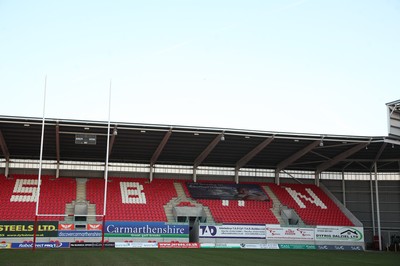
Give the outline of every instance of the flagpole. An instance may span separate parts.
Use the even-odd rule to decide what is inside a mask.
[[[105,167],[104,180],[105,184],[104,195],[103,217],[102,226],[102,249],[104,249],[105,245],[104,241],[105,227],[105,226],[106,206],[107,202],[108,174],[109,153],[110,139],[110,123],[111,103],[111,94],[112,80],[110,80],[109,91],[109,103],[108,118],[107,137],[106,157]]]
[[[41,178],[42,167],[43,149],[44,139],[45,119],[45,114],[46,100],[47,80],[47,74],[45,77],[44,87],[43,106],[42,126],[41,135],[40,155],[39,162],[39,171],[38,175],[37,194],[36,201],[35,218],[34,231],[33,248],[33,252],[36,248],[36,240],[37,234],[38,220],[39,200],[40,196]]]

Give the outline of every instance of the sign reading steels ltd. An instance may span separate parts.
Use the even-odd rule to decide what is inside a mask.
[[[31,221],[0,221],[0,237],[33,237],[34,233],[34,228],[35,222]],[[39,221],[37,224],[37,228],[36,237],[56,237],[58,229],[58,222],[48,221]]]

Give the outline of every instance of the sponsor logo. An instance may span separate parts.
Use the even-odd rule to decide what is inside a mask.
[[[100,231],[72,231],[66,230],[68,231],[58,231],[58,237],[100,237],[102,236],[102,232]]]
[[[87,224],[87,229],[90,230],[102,230],[102,225],[100,224]]]
[[[11,248],[11,244],[9,243],[0,243],[0,249],[4,249]]]
[[[158,245],[159,248],[200,248],[200,244],[198,243],[180,242],[159,242]]]
[[[359,230],[356,228],[351,228],[347,227],[343,228],[337,227],[317,227],[316,230],[316,240],[325,240],[346,241],[362,241],[363,239],[363,233]]]
[[[189,230],[189,226],[186,224],[172,224],[161,222],[126,222],[110,221],[106,223],[104,230],[106,236],[119,237],[128,237],[126,236],[135,237],[188,237]]]
[[[56,241],[58,242],[40,242],[36,243],[35,247],[38,248],[69,248],[69,243],[67,242],[60,242]],[[26,249],[33,248],[33,243],[11,243],[11,248],[22,249]]]
[[[82,243],[70,243],[70,247],[73,248],[98,248],[103,246],[103,245],[101,242],[86,242]],[[116,246],[114,242],[106,242],[108,243],[104,243],[105,248],[114,247]]]
[[[75,228],[74,224],[59,224],[58,226],[58,230],[74,230]]]
[[[247,225],[243,224],[239,225],[235,224],[226,224],[222,225],[199,225],[199,237],[204,238],[233,238],[254,239],[265,239],[265,225]]]
[[[0,237],[32,237],[33,235],[35,225],[33,221],[26,222],[24,221],[2,221],[0,224]],[[37,237],[53,237],[57,236],[58,222],[47,222],[41,221],[37,223]]]

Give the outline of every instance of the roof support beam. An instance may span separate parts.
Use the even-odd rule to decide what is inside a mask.
[[[56,178],[60,177],[59,176],[59,172],[60,156],[60,135],[59,124],[57,120],[56,127],[56,159],[57,163],[56,174]]]
[[[356,145],[344,152],[325,162],[316,167],[316,173],[318,173],[318,174],[328,169],[341,161],[342,161],[347,158],[353,154],[366,147],[369,143],[370,142],[366,142],[364,143],[360,143]]]
[[[267,146],[274,140],[274,136],[270,136],[272,137],[266,139],[257,146],[247,154],[240,159],[236,164],[236,165],[235,169],[238,170],[244,166],[253,158]]]
[[[221,140],[224,135],[222,132],[221,134],[217,135],[214,139],[201,153],[195,160],[193,166],[195,170],[207,157],[216,146]]]
[[[153,166],[156,162],[161,153],[169,139],[172,133],[172,128],[168,131],[167,131],[162,140],[158,146],[151,159],[150,163],[150,167],[154,167]]]
[[[288,166],[302,157],[313,149],[317,146],[323,141],[321,140],[316,140],[292,155],[283,161],[278,164],[276,168],[276,172],[277,170],[278,172],[284,169]]]
[[[371,166],[370,171],[372,171],[374,167],[374,166],[377,162],[381,156],[383,152],[387,145],[387,143],[385,142],[383,142],[381,147],[375,157],[374,162]]]

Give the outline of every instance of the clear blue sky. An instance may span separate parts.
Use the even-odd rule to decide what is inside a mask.
[[[108,88],[112,78],[112,95],[111,120],[124,122],[215,127],[305,133],[365,135],[387,135],[387,116],[385,103],[400,99],[400,1],[347,1],[296,1],[173,0],[154,1],[40,1],[0,0],[0,80],[1,92],[0,115],[27,116],[42,117],[44,79],[47,74],[46,117],[74,119],[108,120]]]

